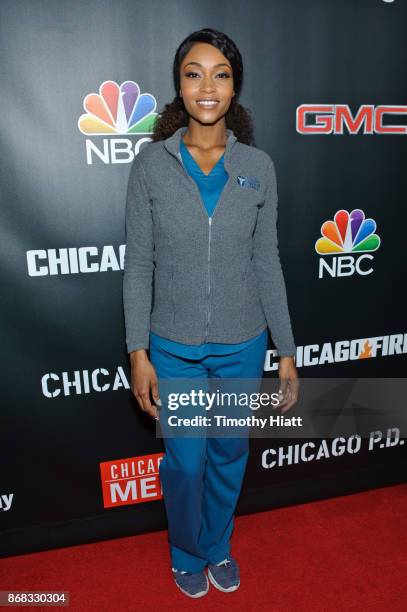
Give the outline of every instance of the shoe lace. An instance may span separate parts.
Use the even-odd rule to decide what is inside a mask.
[[[227,567],[228,566],[231,564],[231,560],[227,558],[217,564],[217,566],[222,566],[222,565]]]

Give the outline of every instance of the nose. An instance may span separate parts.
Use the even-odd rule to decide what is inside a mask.
[[[215,87],[212,78],[208,75],[209,76],[204,76],[201,83],[201,88],[199,88],[203,91],[214,91],[215,89]]]

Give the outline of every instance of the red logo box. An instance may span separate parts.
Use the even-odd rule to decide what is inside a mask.
[[[159,475],[159,465],[165,453],[156,453],[147,455],[109,461],[100,463],[100,467],[103,497],[104,507],[106,508],[147,502],[164,498]]]

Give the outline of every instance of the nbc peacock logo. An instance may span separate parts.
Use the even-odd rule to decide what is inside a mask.
[[[101,147],[88,137],[86,141],[87,161],[91,165],[95,156],[105,163],[130,163],[134,158],[143,142],[150,141],[150,138],[143,138],[135,143],[128,136],[150,136],[153,132],[154,124],[158,116],[156,112],[157,104],[155,97],[149,93],[141,93],[139,85],[133,81],[125,81],[120,85],[114,81],[104,81],[99,88],[99,93],[90,93],[85,96],[83,104],[86,113],[81,115],[78,120],[78,127],[81,133],[87,136],[105,136]]]
[[[323,278],[325,270],[332,277],[352,275],[356,272],[361,275],[366,275],[373,272],[371,265],[373,258],[372,253],[378,250],[381,244],[381,239],[376,233],[376,222],[371,218],[365,218],[364,210],[354,209],[350,213],[346,210],[342,209],[335,213],[334,219],[325,221],[320,228],[322,236],[315,243],[315,251],[321,255],[335,255],[331,263],[320,257],[319,278]],[[365,267],[368,262],[370,267]]]

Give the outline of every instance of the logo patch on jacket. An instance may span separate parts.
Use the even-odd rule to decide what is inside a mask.
[[[239,186],[249,188],[253,188],[257,190],[261,189],[260,188],[260,181],[254,176],[244,176],[241,175],[237,176],[237,182]]]

